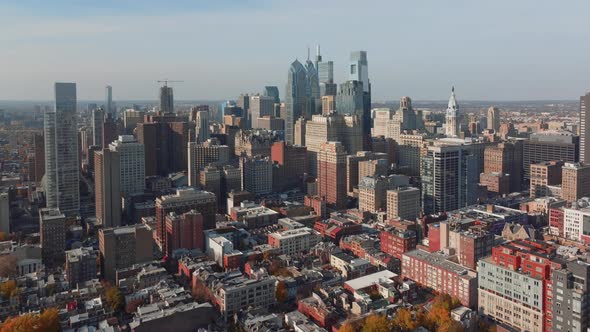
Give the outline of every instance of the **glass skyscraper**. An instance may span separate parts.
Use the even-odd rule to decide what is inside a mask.
[[[79,171],[78,148],[77,118],[76,109],[77,104],[76,83],[55,83],[55,107],[53,112],[46,112],[44,119],[46,178],[46,186],[47,208],[59,208],[61,212],[67,215],[73,215],[79,212]]]
[[[305,115],[306,101],[306,92],[307,80],[305,67],[296,59],[290,66],[288,73],[288,79],[286,87],[285,100],[285,111],[286,115],[285,124],[285,138],[288,143],[294,144],[294,122],[300,117]]]

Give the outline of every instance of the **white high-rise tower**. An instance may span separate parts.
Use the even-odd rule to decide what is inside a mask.
[[[454,91],[454,87],[452,87],[452,92],[448,103],[448,107],[446,111],[446,116],[445,133],[447,137],[457,137],[459,132],[459,123],[458,116],[459,108],[456,99]]]

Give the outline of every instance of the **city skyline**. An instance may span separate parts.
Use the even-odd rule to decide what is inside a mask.
[[[104,100],[105,85],[113,86],[113,100],[152,100],[157,98],[158,79],[168,78],[186,81],[173,85],[177,100],[221,100],[232,98],[242,92],[262,92],[264,86],[275,85],[284,94],[288,67],[296,58],[303,62],[307,59],[307,49],[320,44],[324,61],[334,61],[334,80],[339,84],[348,79],[346,69],[350,51],[367,50],[373,100],[394,100],[407,94],[417,100],[446,100],[450,86],[455,85],[462,100],[573,100],[590,88],[590,67],[587,62],[590,47],[582,43],[586,21],[584,15],[590,5],[582,1],[570,2],[566,8],[558,3],[540,3],[529,1],[500,4],[473,4],[466,2],[416,4],[388,3],[358,9],[352,1],[292,4],[285,2],[255,1],[222,1],[211,4],[176,3],[167,7],[164,15],[155,2],[102,2],[98,4],[63,1],[47,4],[36,4],[36,14],[27,9],[34,1],[24,1],[18,4],[1,4],[0,11],[8,16],[1,21],[0,28],[7,33],[0,37],[7,51],[0,55],[0,62],[7,64],[0,87],[0,100],[50,100],[52,82],[77,82],[80,100]],[[360,28],[348,29],[352,17],[363,23]],[[302,25],[300,17],[316,18],[315,22]],[[527,15],[533,7],[534,15]]]

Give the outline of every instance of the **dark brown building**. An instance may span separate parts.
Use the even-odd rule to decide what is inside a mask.
[[[38,183],[39,181],[40,183],[45,173],[45,157],[44,142],[44,138],[43,134],[35,134],[33,138],[34,150],[35,157],[34,158],[34,177],[35,175],[34,181]]]
[[[274,142],[271,148],[271,158],[275,166],[273,169],[273,191],[285,191],[301,185],[303,181],[304,174],[306,170],[307,147],[288,145],[284,141]]]
[[[514,141],[512,142],[504,142],[494,146],[489,146],[485,148],[484,157],[484,173],[498,173],[509,174],[512,181],[510,181],[510,192],[516,192],[522,190],[521,181],[523,174],[523,163],[522,159],[523,149],[523,145],[522,141]]]
[[[176,122],[167,120],[177,119],[173,117],[156,117],[154,116],[147,119],[160,120],[165,120],[161,122],[155,122],[141,123],[137,125],[137,138],[139,142],[145,146],[145,170],[146,176],[159,175],[166,176],[171,173],[187,170],[188,163],[187,159],[188,153],[188,144],[190,140],[189,130],[194,129],[194,123],[190,123],[185,121]]]

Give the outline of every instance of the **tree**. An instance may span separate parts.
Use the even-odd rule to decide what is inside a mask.
[[[357,329],[350,323],[345,323],[340,327],[338,331],[341,332],[357,332]]]
[[[396,313],[396,315],[392,321],[392,326],[395,331],[401,331],[403,332],[412,331],[418,328],[422,323],[421,321],[422,317],[421,313],[419,312],[416,313],[417,319],[412,318],[412,313],[409,309],[405,308],[400,308]]]
[[[56,332],[60,331],[59,313],[57,309],[53,308],[49,308],[40,314],[27,314],[15,317],[8,318],[4,323],[0,324],[0,332],[24,331],[37,332]]]
[[[122,294],[118,288],[116,287],[109,287],[106,291],[106,300],[109,305],[112,309],[114,311],[118,311],[122,309],[124,304],[124,298]]]
[[[0,293],[4,299],[8,299],[12,293],[16,288],[16,281],[14,280],[9,280],[0,284]]]
[[[363,327],[361,332],[390,332],[390,325],[388,320],[386,316],[382,315],[375,314],[369,316],[365,319]]]
[[[0,256],[0,277],[10,278],[11,277],[15,276],[17,272],[17,259],[15,256],[11,255],[2,255],[4,256]]]
[[[284,281],[280,280],[282,281],[279,281],[276,287],[276,298],[279,303],[283,303],[287,300],[288,294],[288,290]]]

